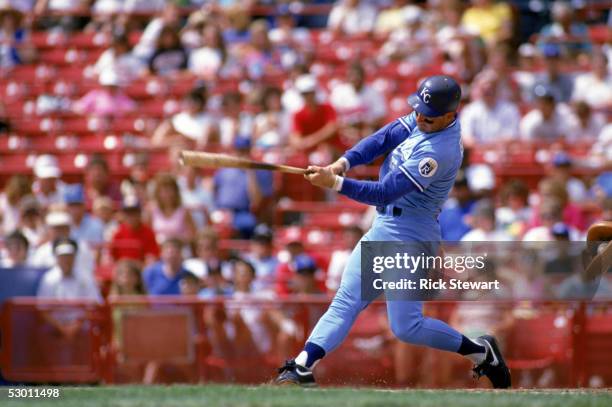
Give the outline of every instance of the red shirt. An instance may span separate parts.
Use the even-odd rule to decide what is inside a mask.
[[[143,261],[147,255],[153,255],[159,258],[160,251],[153,230],[148,226],[144,224],[135,230],[125,223],[121,223],[112,239],[111,248],[112,257],[116,260],[124,258],[133,259]]]
[[[303,137],[314,133],[322,128],[328,123],[336,121],[336,113],[332,106],[328,104],[318,104],[315,109],[313,109],[306,105],[300,110],[293,115],[293,125],[294,131]]]

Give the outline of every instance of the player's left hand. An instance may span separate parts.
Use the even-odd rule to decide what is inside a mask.
[[[314,185],[319,187],[328,188],[333,188],[336,178],[330,169],[316,166],[308,166],[307,173],[303,176]]]

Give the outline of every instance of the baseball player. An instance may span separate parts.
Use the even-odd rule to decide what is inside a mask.
[[[440,242],[440,230],[437,217],[451,189],[463,157],[459,123],[456,112],[461,96],[460,86],[449,76],[433,76],[426,79],[407,101],[415,111],[392,122],[358,143],[334,163],[326,167],[310,166],[306,178],[314,185],[333,189],[357,201],[376,206],[378,214],[372,227],[360,241],[391,241]],[[511,384],[510,374],[494,337],[487,335],[471,340],[443,322],[423,316],[421,301],[396,300],[387,302],[387,312],[391,330],[402,341],[461,354],[473,362],[475,377],[487,376],[495,388],[508,388]],[[357,244],[350,257],[342,277],[341,285],[328,309],[315,326],[302,352],[279,369],[276,384],[315,385],[315,380],[312,371],[316,363],[342,343],[358,315],[370,303],[361,299],[361,274],[360,267],[361,245]],[[369,163],[381,155],[386,155],[377,181],[362,181],[344,177],[344,173],[355,166]]]

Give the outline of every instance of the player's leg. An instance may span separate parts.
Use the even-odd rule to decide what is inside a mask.
[[[341,280],[341,284],[328,309],[317,323],[306,343],[303,350],[294,360],[290,360],[281,370],[276,382],[280,384],[286,383],[305,384],[314,384],[311,370],[317,362],[340,345],[346,337],[357,316],[370,303],[361,299],[361,273],[360,269],[361,259],[361,246],[359,242],[350,256]],[[367,234],[362,240],[367,239]]]
[[[486,335],[474,340],[469,339],[444,322],[436,319],[423,316],[423,303],[419,301],[389,300],[387,304],[388,317],[391,329],[395,336],[405,342],[417,345],[422,345],[442,350],[458,353],[472,361],[475,365],[474,372],[479,376],[486,375],[497,389],[510,387],[510,375],[494,337]]]

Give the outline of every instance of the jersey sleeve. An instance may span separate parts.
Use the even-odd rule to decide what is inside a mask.
[[[344,154],[344,158],[348,160],[351,168],[358,165],[367,164],[371,162],[378,157],[390,151],[406,139],[416,124],[413,114],[408,117],[398,119],[381,128],[371,135],[362,140]]]
[[[430,146],[426,146],[414,151],[412,155],[398,167],[400,171],[414,183],[417,188],[422,192],[433,182],[442,177],[447,171],[449,164],[452,160],[447,159],[443,159],[444,155],[444,151],[436,151]]]

